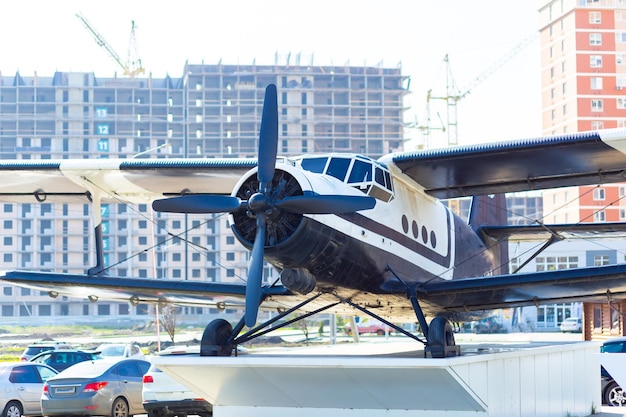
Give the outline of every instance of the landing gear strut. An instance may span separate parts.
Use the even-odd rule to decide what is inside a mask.
[[[409,297],[411,301],[423,334],[427,338],[425,340],[382,318],[347,299],[336,296],[339,301],[289,320],[283,322],[279,325],[271,328],[273,324],[291,314],[322,295],[322,292],[296,306],[283,312],[266,322],[242,335],[238,335],[245,326],[244,318],[233,328],[229,322],[223,319],[216,319],[209,323],[205,329],[201,343],[201,356],[229,356],[237,352],[233,349],[240,344],[258,337],[277,329],[307,318],[342,303],[347,304],[360,311],[382,322],[397,331],[424,344],[424,357],[443,358],[455,356],[460,356],[460,346],[456,346],[452,326],[448,319],[442,316],[435,317],[428,326],[422,310],[418,302],[416,293],[414,290]]]

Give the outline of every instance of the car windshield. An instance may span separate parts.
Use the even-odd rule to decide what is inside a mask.
[[[124,356],[125,346],[106,346],[99,350],[101,355],[102,356],[107,357],[120,356]]]

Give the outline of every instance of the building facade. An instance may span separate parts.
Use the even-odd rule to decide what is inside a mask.
[[[279,95],[279,154],[288,156],[306,153],[338,151],[359,153],[376,158],[386,153],[401,150],[404,142],[404,97],[407,93],[407,80],[400,68],[315,66],[199,65],[186,63],[181,77],[147,78],[100,78],[91,73],[58,72],[51,76],[0,75],[0,159],[16,159],[222,157],[256,157],[265,86],[271,83],[277,84]],[[133,205],[122,202],[102,206],[105,261],[109,275],[211,281],[246,281],[249,255],[230,234],[227,216],[207,216],[155,213],[146,205]],[[0,217],[2,232],[0,267],[82,273],[95,264],[93,227],[89,205],[40,203],[33,198],[32,203],[0,205]],[[4,322],[32,322],[31,318],[65,316],[106,318],[149,314],[149,306],[50,298],[47,294],[4,285],[0,295],[0,314]],[[274,280],[278,273],[266,265],[265,280]],[[186,308],[185,312],[192,315],[207,312],[197,308]]]
[[[552,0],[542,2],[539,12],[542,76],[542,119],[543,133],[547,135],[621,127],[626,126],[626,2],[619,0]]]
[[[541,39],[543,130],[545,135],[625,127],[626,123],[626,2],[622,0],[557,0],[542,2],[539,10]],[[626,221],[625,184],[604,184],[595,186],[584,186],[544,191],[544,219],[545,223],[621,222]],[[623,300],[612,300],[607,297],[607,303],[585,303],[582,313],[585,339],[595,339],[624,334]],[[582,248],[585,253],[572,260],[569,251],[555,257],[557,264],[567,268],[572,262],[585,266],[603,265],[626,262],[621,242],[615,241],[599,247],[590,241],[584,241]]]

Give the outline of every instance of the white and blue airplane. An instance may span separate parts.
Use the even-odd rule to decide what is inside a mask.
[[[505,193],[552,188],[626,181],[626,128],[477,145],[390,154],[376,160],[353,154],[318,154],[295,157],[277,157],[279,115],[275,85],[266,88],[257,159],[150,159],[0,160],[0,201],[21,202],[89,201],[93,206],[97,263],[83,275],[19,270],[3,272],[0,279],[13,284],[69,296],[145,303],[200,304],[244,308],[245,315],[235,326],[223,319],[212,320],[204,330],[201,355],[232,355],[237,345],[268,332],[269,326],[297,310],[301,319],[323,311],[371,315],[424,344],[426,353],[436,358],[459,354],[450,322],[497,308],[626,297],[626,264],[529,273],[509,273],[508,238],[544,238],[547,244],[578,233],[624,233],[623,223],[508,226]],[[117,202],[151,203],[155,211],[189,213],[230,213],[233,234],[251,253],[247,284],[110,277],[104,273],[100,203]],[[439,200],[464,196],[474,196],[469,222],[463,221]],[[262,285],[263,261],[271,263],[282,275],[279,283]],[[391,323],[417,320],[424,337],[416,337]],[[265,323],[258,323],[258,309],[274,309],[280,313]]]

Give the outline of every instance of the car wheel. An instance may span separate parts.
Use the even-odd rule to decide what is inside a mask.
[[[376,334],[379,336],[383,336],[385,334],[384,330],[379,329],[379,330],[376,331]]]
[[[605,392],[605,401],[607,405],[612,406],[626,406],[626,398],[624,392],[620,386],[614,381],[611,381],[607,386]]]
[[[122,398],[117,398],[113,403],[111,413],[111,417],[129,417],[129,408],[127,402]]]
[[[23,414],[23,408],[21,404],[19,402],[15,401],[10,401],[5,407],[2,413],[2,417],[21,417]]]

